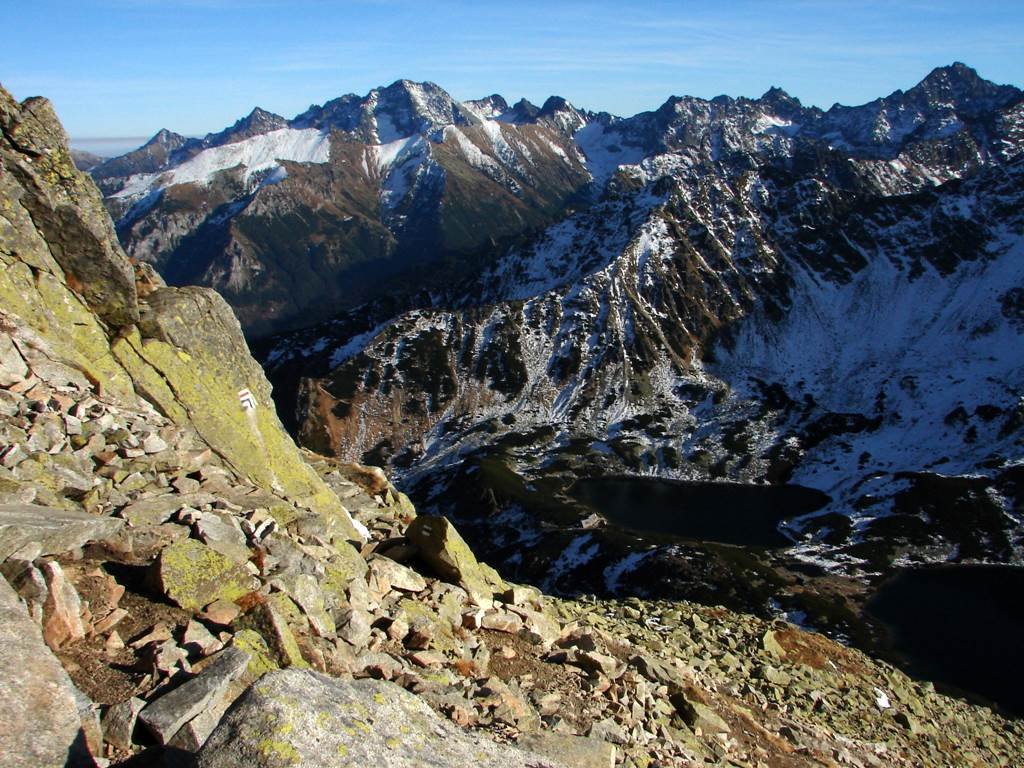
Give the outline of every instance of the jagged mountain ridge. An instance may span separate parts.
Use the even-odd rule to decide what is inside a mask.
[[[789,529],[804,558],[861,572],[883,571],[907,559],[1020,561],[1021,360],[1017,314],[1021,290],[1021,92],[985,82],[961,64],[932,72],[919,86],[858,108],[806,109],[776,90],[757,101],[674,99],[659,110],[626,120],[592,116],[573,136],[594,170],[602,147],[617,160],[597,202],[497,257],[468,283],[396,317],[368,311],[280,340],[266,358],[280,385],[299,378],[296,414],[302,440],[319,450],[395,460],[423,503],[474,485],[478,461],[504,446],[501,462],[526,479],[566,488],[575,476],[622,471],[695,479],[802,483],[830,493],[833,503],[809,519],[791,521]],[[484,486],[464,506],[506,514],[523,505]],[[600,588],[622,551],[613,547],[590,558],[588,588]],[[533,522],[516,515],[496,560],[514,558]],[[586,535],[571,526],[560,532],[563,550]],[[525,571],[535,577],[550,568],[550,558]],[[568,569],[565,583],[579,587],[580,573]],[[964,374],[949,376],[951,359]]]
[[[259,110],[222,132],[191,141],[162,132],[142,149],[97,168],[94,175],[105,192],[123,243],[131,256],[154,264],[173,283],[200,283],[216,287],[230,300],[248,331],[256,336],[282,327],[306,324],[396,289],[396,285],[443,285],[446,275],[473,269],[501,242],[541,229],[565,213],[590,182],[583,157],[562,129],[558,102],[552,102],[524,121],[522,104],[498,115],[456,101],[434,84],[400,81],[362,97],[350,95],[313,107],[290,121]]]
[[[460,103],[434,84],[400,81],[362,96],[351,94],[308,109],[291,121],[258,108],[226,130],[193,140],[162,130],[145,146],[92,171],[103,189],[125,247],[133,257],[153,263],[173,284],[199,283],[215,287],[227,297],[252,336],[309,323],[381,295],[381,277],[389,280],[389,292],[447,288],[454,278],[484,269],[509,245],[594,202],[618,167],[668,152],[789,154],[796,145],[833,146],[857,158],[892,159],[907,142],[916,146],[955,132],[974,145],[987,144],[979,105],[990,105],[985,114],[1014,99],[1015,88],[987,84],[965,65],[937,70],[916,87],[859,107],[806,108],[777,88],[756,99],[671,97],[660,109],[626,118],[580,110],[556,96],[539,108],[523,100],[510,108],[501,96]],[[970,162],[972,147],[952,148]]]

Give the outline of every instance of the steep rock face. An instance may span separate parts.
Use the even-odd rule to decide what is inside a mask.
[[[117,243],[94,184],[71,164],[65,136],[47,101],[32,98],[20,106],[0,90],[3,121],[0,254],[4,267],[0,276],[2,332],[12,343],[11,351],[52,383],[69,382],[93,387],[126,404],[137,404],[140,396],[179,424],[195,425],[209,446],[234,468],[258,485],[333,519],[347,534],[359,538],[339,501],[305,463],[273,412],[268,381],[249,354],[237,321],[221,297],[207,289],[167,289],[146,281],[146,298],[138,298],[133,267]],[[245,409],[239,401],[239,391],[248,388],[254,408]]]
[[[810,111],[777,90],[756,101],[673,99],[658,111],[622,121],[598,116],[574,134],[596,178],[602,166],[608,179],[601,201],[500,257],[467,287],[393,319],[372,312],[282,339],[266,356],[270,372],[286,381],[301,368],[297,409],[301,439],[320,450],[394,461],[423,504],[450,503],[461,491],[466,521],[491,509],[475,545],[493,544],[511,558],[538,534],[520,514],[525,506],[547,520],[574,513],[552,511],[546,499],[567,489],[574,476],[622,471],[688,479],[802,483],[830,494],[827,508],[785,524],[799,556],[859,573],[913,560],[980,559],[1014,563],[1021,558],[1021,501],[1015,479],[1021,453],[1019,322],[1015,319],[1024,231],[1020,91],[984,82],[957,64],[933,73],[914,89],[862,107]],[[601,535],[565,529],[562,550],[575,541],[599,590],[624,553],[596,545]],[[523,566],[533,579],[549,573],[553,555]],[[908,123],[885,134],[876,128],[899,112]],[[670,570],[671,548],[643,565]],[[491,529],[503,519],[510,528],[504,545]],[[569,568],[562,576],[579,589],[578,574]]]
[[[27,211],[33,227],[46,239],[49,253],[59,266],[67,280],[73,284],[100,318],[115,328],[137,321],[134,277],[130,265],[120,254],[110,223],[94,185],[74,167],[63,131],[49,103],[42,99],[32,99],[18,106],[5,91],[0,97],[0,126],[4,139],[4,169],[11,175],[4,180],[3,198],[12,206],[16,200]],[[32,248],[15,236],[10,249]]]

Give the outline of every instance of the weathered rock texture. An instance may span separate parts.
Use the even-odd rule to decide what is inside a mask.
[[[41,98],[31,98],[18,106],[5,91],[0,91],[0,126],[4,139],[4,169],[12,176],[4,181],[5,211],[17,201],[28,214],[35,229],[47,242],[50,253],[66,277],[100,318],[115,328],[138,320],[135,282],[132,268],[117,243],[113,227],[97,189],[88,177],[75,168],[67,143],[67,138],[49,102]],[[22,187],[23,195],[12,189],[16,185]]]
[[[243,695],[207,741],[198,758],[199,768],[284,768],[288,766],[321,766],[327,768],[373,765],[394,768],[477,766],[484,768],[534,768],[541,762],[549,768],[562,768],[559,763],[461,731],[432,711],[424,700],[391,683],[372,680],[341,681],[308,671],[285,670],[266,675]]]
[[[61,665],[44,645],[39,629],[6,581],[0,577],[0,718],[0,765],[4,768],[59,768],[94,765],[87,750],[71,682]]]
[[[31,544],[35,551],[32,556],[60,554],[81,546],[88,541],[112,536],[123,525],[123,521],[113,518],[100,518],[86,513],[27,504],[22,505],[0,504],[0,562]]]

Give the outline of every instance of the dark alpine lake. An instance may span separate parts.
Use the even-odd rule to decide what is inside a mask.
[[[875,652],[882,651],[916,679],[931,680],[951,693],[970,696],[996,704],[1012,715],[1024,715],[1024,567],[953,565],[902,570],[880,584],[866,605],[866,614],[884,629],[886,638]],[[750,548],[783,548],[791,543],[776,527],[783,520],[816,511],[830,501],[826,493],[800,486],[760,486],[724,483],[678,481],[630,476],[608,476],[580,479],[571,487],[570,494],[608,519],[609,523],[632,530]]]
[[[998,704],[1012,714],[1024,717],[1024,599],[1024,567],[956,565],[931,567],[902,571],[884,583],[867,606],[868,613],[881,621],[888,631],[892,649],[902,659],[904,668],[914,676],[979,695]]]
[[[614,524],[638,531],[668,534],[690,539],[736,545],[771,548],[787,546],[790,542],[776,527],[784,519],[816,511],[829,502],[829,497],[820,491],[800,486],[761,486],[730,483],[691,482],[639,477],[611,476],[581,479],[572,486],[571,493],[575,498],[593,508]]]

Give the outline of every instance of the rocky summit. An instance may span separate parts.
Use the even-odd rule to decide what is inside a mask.
[[[0,766],[359,766],[616,766],[1013,766],[1024,762],[1024,726],[989,709],[947,697],[886,664],[793,625],[682,601],[559,599],[508,580],[478,558],[450,519],[421,515],[380,469],[299,450],[275,415],[268,381],[248,352],[239,324],[223,299],[208,288],[167,287],[154,271],[125,257],[92,180],[75,168],[61,126],[43,98],[18,104],[0,89],[0,574]]]

